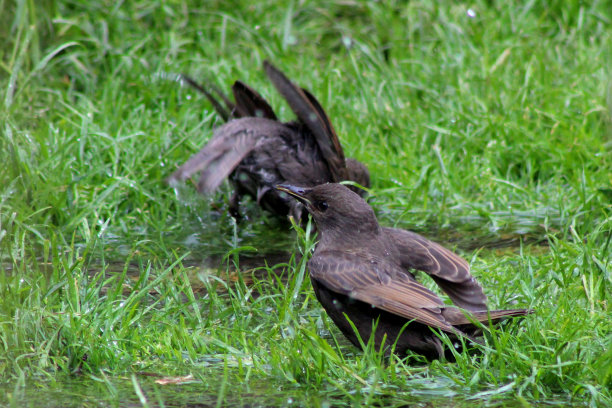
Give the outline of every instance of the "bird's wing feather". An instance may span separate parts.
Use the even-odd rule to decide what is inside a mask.
[[[236,102],[234,112],[234,116],[239,117],[262,117],[274,120],[278,120],[272,108],[266,100],[256,91],[247,85],[240,81],[236,81],[232,87],[232,91]]]
[[[445,305],[437,295],[422,285],[388,269],[390,265],[382,263],[376,264],[353,254],[348,254],[337,251],[324,251],[314,255],[309,262],[309,270],[312,278],[330,290],[343,294],[372,305],[386,311],[423,324],[449,332],[457,333],[456,329],[441,315]]]
[[[333,160],[339,161],[338,166],[345,167],[345,158],[342,146],[334,129],[330,119],[321,105],[314,95],[310,93],[307,89],[301,88],[304,94],[317,112],[327,133],[328,137],[325,141],[331,144],[331,148],[334,152]]]
[[[184,74],[181,74],[181,79],[187,83],[187,84],[201,93],[207,98],[217,112],[223,119],[224,121],[228,121],[230,119],[231,113],[235,108],[234,105],[225,94],[216,87],[212,87],[213,91],[221,98],[225,106],[215,98],[215,96],[200,84],[190,77]]]
[[[174,172],[167,180],[169,184],[186,179],[198,171],[203,171],[197,187],[200,192],[209,193],[215,190],[220,184],[236,167],[257,145],[263,137],[274,135],[279,125],[277,122],[266,119],[247,118],[231,121],[216,129],[209,143]]]
[[[293,84],[284,74],[267,61],[264,61],[264,68],[268,76],[278,91],[285,99],[293,111],[302,123],[306,125],[313,135],[324,159],[331,173],[333,182],[339,182],[346,178],[346,166],[343,152],[337,136],[329,119],[321,106],[312,95]]]
[[[445,248],[413,232],[394,228],[384,228],[385,232],[391,236],[400,254],[402,268],[420,270],[429,274],[440,287],[451,299],[456,305],[468,310],[474,311],[487,309],[486,303],[487,299],[481,286],[470,273],[469,264],[462,258]]]
[[[446,320],[452,324],[457,326],[464,325],[468,325],[472,324],[472,321],[477,321],[485,324],[490,320],[493,324],[507,317],[524,316],[533,313],[533,310],[529,309],[516,309],[488,310],[474,311],[467,314],[463,311],[453,307],[444,309],[443,314]]]
[[[233,134],[233,142],[231,146],[227,146],[226,150],[213,161],[202,171],[198,184],[198,191],[205,193],[209,193],[215,191],[219,186],[232,172],[236,167],[255,147],[258,141],[257,135],[250,129],[242,129],[238,132]]]

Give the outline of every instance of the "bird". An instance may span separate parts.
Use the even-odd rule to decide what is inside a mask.
[[[363,187],[370,187],[370,178],[367,166],[354,159],[345,157],[342,147],[330,119],[317,99],[307,90],[296,85],[268,61],[263,61],[264,70],[272,83],[287,102],[298,119],[288,122],[280,122],[269,103],[256,91],[241,81],[236,81],[232,87],[235,103],[214,87],[210,92],[188,76],[182,76],[186,83],[203,93],[226,123],[215,130],[209,142],[165,180],[172,186],[200,171],[197,188],[201,193],[209,194],[215,191],[228,176],[235,189],[228,206],[230,214],[236,218],[240,218],[240,201],[244,195],[250,196],[264,209],[276,215],[292,217],[297,220],[308,218],[301,204],[275,189],[275,185],[285,183],[312,186],[327,182],[352,181]],[[363,189],[355,189],[363,193]],[[217,100],[216,93],[221,101]]]
[[[385,354],[405,355],[410,351],[434,360],[452,355],[432,329],[446,333],[454,343],[461,338],[475,343],[482,330],[472,322],[495,323],[506,317],[527,315],[534,311],[527,309],[488,310],[487,299],[482,287],[470,273],[469,264],[451,251],[413,232],[401,229],[380,226],[373,210],[365,200],[342,184],[328,183],[312,187],[301,187],[290,185],[280,185],[275,188],[301,202],[316,224],[318,241],[307,265],[314,293],[331,319],[351,342],[358,348],[372,336],[377,350],[385,350]],[[445,304],[439,296],[418,282],[413,273],[416,269],[430,275],[457,307]]]

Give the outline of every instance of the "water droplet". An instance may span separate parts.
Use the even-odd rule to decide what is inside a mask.
[[[467,16],[471,18],[475,18],[476,17],[476,13],[473,9],[469,8],[471,9],[468,9],[466,13],[467,13]]]
[[[345,47],[347,48],[351,48],[353,43],[352,39],[351,38],[347,36],[343,36],[342,39],[342,41]]]
[[[296,45],[298,41],[297,42],[297,37],[293,35],[288,35],[286,38],[286,44],[289,45]]]

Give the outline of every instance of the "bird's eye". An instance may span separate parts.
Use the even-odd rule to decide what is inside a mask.
[[[321,212],[325,212],[328,208],[328,206],[327,202],[323,201],[318,201],[315,203],[315,207]]]

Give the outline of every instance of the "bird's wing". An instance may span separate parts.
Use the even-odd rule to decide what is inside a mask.
[[[465,325],[471,325],[473,320],[483,323],[487,323],[489,320],[494,323],[509,317],[523,316],[535,312],[531,309],[511,309],[489,310],[473,311],[469,313],[469,315],[457,308],[450,307],[443,310],[443,314],[446,320],[453,324],[458,326]]]
[[[261,117],[273,120],[278,120],[272,108],[266,100],[256,91],[247,85],[240,81],[236,81],[232,87],[232,91],[236,102],[233,114],[236,117]]]
[[[446,306],[437,295],[419,283],[409,279],[403,274],[388,270],[391,266],[382,262],[373,261],[358,255],[335,251],[325,251],[315,254],[308,264],[311,277],[332,291],[346,295],[386,311],[423,324],[449,332],[458,332],[445,318],[442,313]]]
[[[313,135],[324,159],[331,173],[333,182],[338,182],[347,178],[344,154],[341,146],[330,120],[319,103],[312,94],[298,87],[294,84],[280,71],[270,63],[264,60],[264,68],[268,76],[278,91],[285,99],[293,111],[302,123],[306,125]]]
[[[423,271],[430,275],[438,285],[451,299],[457,306],[472,311],[481,311],[487,309],[487,299],[481,286],[470,273],[469,264],[462,258],[445,248],[413,232],[394,228],[384,228],[385,233],[389,235],[400,253],[402,267],[408,269],[414,269]]]
[[[234,105],[224,93],[217,88],[210,86],[213,90],[221,99],[225,105],[218,101],[214,95],[193,79],[185,74],[181,74],[181,79],[185,81],[188,85],[192,87],[204,95],[209,101],[220,116],[227,122],[235,109]]]
[[[198,171],[202,172],[198,185],[198,191],[205,193],[209,193],[215,190],[246,156],[250,153],[266,138],[278,134],[282,125],[278,122],[262,118],[243,118],[231,121],[216,129],[209,143],[174,172],[166,181],[170,184],[185,180]]]

